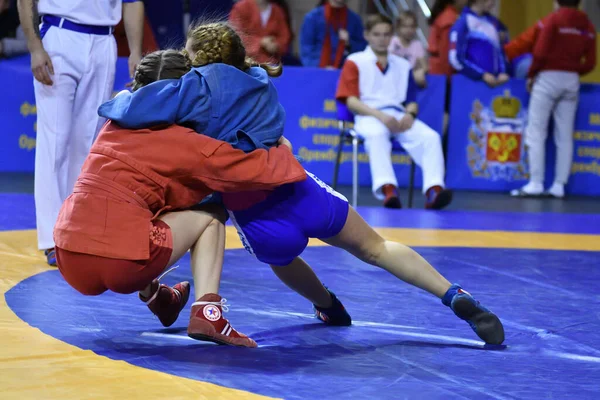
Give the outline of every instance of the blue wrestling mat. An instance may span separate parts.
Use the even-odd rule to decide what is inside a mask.
[[[67,285],[56,270],[35,275],[14,286],[6,295],[8,306],[24,321],[45,333],[73,345],[116,360],[123,360],[136,366],[269,396],[288,399],[448,399],[452,398],[487,399],[596,399],[600,397],[600,320],[600,253],[584,251],[556,251],[467,248],[417,248],[419,252],[453,282],[459,282],[479,300],[498,314],[505,324],[506,336],[505,346],[486,348],[470,329],[436,298],[400,282],[384,271],[363,264],[341,250],[325,247],[308,248],[305,257],[323,280],[341,298],[354,320],[354,326],[330,329],[311,317],[311,305],[280,283],[267,266],[258,263],[243,250],[227,250],[221,289],[231,308],[226,315],[236,329],[254,338],[260,344],[258,349],[233,348],[194,341],[185,336],[191,301],[173,327],[166,330],[136,296],[124,296],[108,293],[98,297],[82,297]],[[180,268],[166,278],[168,284],[191,278],[187,256],[180,263]]]

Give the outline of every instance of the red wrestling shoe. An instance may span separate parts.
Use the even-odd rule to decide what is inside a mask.
[[[398,196],[398,191],[395,185],[387,184],[382,187],[382,192],[385,197],[383,204],[385,208],[399,209],[403,207]]]
[[[444,208],[451,203],[453,195],[452,190],[445,189],[440,186],[433,186],[426,191],[426,200],[425,209],[440,210]]]
[[[185,306],[189,298],[190,286],[189,281],[181,282],[171,287],[159,283],[159,279],[163,277],[168,273],[175,269],[175,267],[162,274],[160,277],[152,281],[151,288],[152,295],[148,298],[144,298],[140,292],[139,297],[158,318],[164,327],[170,327],[177,319],[181,311]]]
[[[192,304],[191,314],[188,329],[188,336],[197,340],[213,342],[219,344],[253,348],[258,346],[255,341],[233,329],[228,320],[223,317],[223,310],[228,311],[228,307],[225,304],[226,300],[217,294],[209,293],[203,296]]]

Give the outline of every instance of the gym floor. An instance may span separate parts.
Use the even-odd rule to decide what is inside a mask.
[[[328,328],[312,317],[310,304],[281,284],[268,268],[251,257],[242,247],[232,226],[227,227],[227,246],[221,291],[231,308],[226,315],[235,328],[257,340],[258,349],[240,349],[193,341],[185,335],[191,301],[173,327],[165,330],[136,295],[126,296],[107,293],[97,297],[84,297],[70,288],[36,248],[35,217],[31,175],[1,174],[0,179],[0,271],[0,328],[0,397],[4,399],[190,398],[197,399],[321,398],[432,399],[518,399],[563,398],[594,399],[600,397],[600,313],[600,201],[590,198],[570,198],[566,200],[511,199],[505,194],[457,192],[450,208],[437,212],[422,210],[422,194],[415,193],[415,209],[389,210],[380,207],[366,188],[360,190],[359,213],[384,236],[414,247],[452,282],[458,282],[503,320],[507,337],[503,346],[487,346],[438,299],[396,280],[385,272],[364,264],[342,251],[312,240],[304,256],[327,286],[339,296],[354,319],[352,327]],[[168,284],[191,278],[188,255],[164,281]]]

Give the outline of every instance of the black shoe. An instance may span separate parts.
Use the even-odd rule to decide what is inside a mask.
[[[313,305],[315,313],[316,318],[324,322],[325,324],[335,326],[350,326],[352,322],[351,318],[341,302],[337,298],[334,293],[327,289],[331,296],[332,300],[332,305],[328,308],[323,308]]]
[[[505,338],[505,334],[503,326],[499,318],[487,308],[480,304],[480,302],[474,299],[471,294],[462,289],[458,284],[453,284],[442,299],[442,303],[450,307],[457,317],[466,321],[481,340],[488,344],[498,345],[503,343]]]

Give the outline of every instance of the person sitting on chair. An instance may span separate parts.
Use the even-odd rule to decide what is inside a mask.
[[[392,138],[398,141],[423,171],[423,192],[426,196],[426,209],[442,209],[452,201],[452,192],[444,188],[445,167],[440,136],[431,128],[417,119],[418,107],[416,100],[417,88],[409,62],[403,58],[388,53],[388,49],[393,33],[393,25],[390,19],[382,15],[374,15],[367,18],[365,36],[369,45],[364,51],[350,55],[343,67],[337,89],[336,99],[345,103],[355,115],[355,131],[363,137],[368,154],[372,178],[372,188],[374,196],[383,201],[384,206],[390,208],[401,208],[401,202],[398,196],[397,183],[391,160]]]

